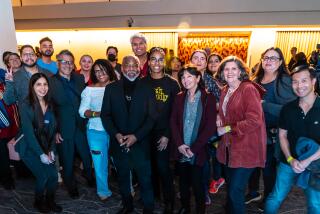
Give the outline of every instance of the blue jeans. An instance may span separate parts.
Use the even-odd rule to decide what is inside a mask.
[[[111,192],[108,186],[108,160],[109,140],[110,142],[109,135],[104,131],[99,131],[91,129],[88,129],[87,132],[88,143],[90,148],[91,155],[93,160],[96,179],[97,187],[97,194],[101,197],[106,197],[111,196]]]
[[[297,178],[298,174],[294,172],[290,166],[281,162],[278,167],[277,172],[276,182],[272,192],[268,196],[265,203],[265,208],[264,210],[265,214],[274,214],[278,213],[278,211],[282,203],[285,199],[290,191],[295,182]],[[308,214],[320,214],[320,192],[315,190],[311,188],[308,188],[304,190],[307,200]]]
[[[225,170],[227,189],[227,213],[230,214],[246,214],[245,199],[245,194],[246,188],[248,184],[249,178],[251,175],[255,168],[232,168],[225,166]]]

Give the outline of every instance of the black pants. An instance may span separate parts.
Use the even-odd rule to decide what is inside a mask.
[[[58,150],[60,157],[62,160],[63,172],[63,176],[64,182],[66,185],[69,191],[75,188],[76,188],[76,182],[74,176],[73,164],[74,162],[75,154],[76,150],[79,154],[82,160],[86,179],[92,179],[92,175],[91,158],[89,147],[87,142],[85,133],[80,131],[79,129],[76,129],[73,140],[64,139],[61,144],[58,144],[59,148]]]
[[[133,157],[134,153],[133,155],[131,151],[127,153],[125,152],[119,152],[112,154],[114,163],[118,173],[118,182],[121,196],[122,196],[123,205],[128,208],[133,208],[133,199],[131,194],[130,183],[130,171],[134,171],[136,173],[140,187],[141,195],[143,202],[145,210],[152,211],[154,207],[154,199],[152,186],[151,179],[151,167],[150,160],[142,158],[144,157],[139,158]]]
[[[199,214],[205,213],[205,192],[203,186],[203,167],[198,166],[196,165],[192,165],[188,162],[183,162],[185,163],[180,163],[178,164],[179,172],[179,186],[182,208],[183,206],[186,210],[190,210],[190,196],[191,198],[190,188],[192,187],[196,202],[196,213]]]
[[[153,133],[151,137],[151,156],[152,174],[152,178],[153,188],[155,195],[156,196],[160,195],[160,189],[162,189],[163,193],[163,198],[165,203],[173,203],[174,201],[174,191],[173,178],[169,163],[169,144],[165,150],[159,151],[157,148],[158,144],[157,143],[161,136],[158,135]],[[161,183],[162,188],[160,188],[160,181]]]
[[[57,188],[58,180],[58,175],[55,164],[53,163],[48,165],[42,163],[39,156],[30,151],[27,151],[23,157],[22,158],[22,159],[25,164],[30,170],[35,177],[36,179],[35,192],[37,196],[42,195],[46,192],[45,191],[49,194],[54,194]]]
[[[7,143],[9,142],[9,139],[0,139],[0,182],[3,184],[10,182],[12,182],[13,179],[10,167],[9,151],[7,147]]]
[[[274,156],[275,144],[269,144],[267,147],[267,158],[265,168],[256,168],[252,174],[249,180],[249,192],[257,192],[259,189],[259,185],[261,170],[263,174],[264,190],[264,200],[266,199],[274,187],[276,175],[276,160]]]

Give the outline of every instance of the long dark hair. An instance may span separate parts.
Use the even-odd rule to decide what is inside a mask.
[[[196,91],[199,89],[204,90],[205,90],[205,85],[200,71],[198,71],[196,67],[192,65],[185,65],[178,73],[178,79],[179,83],[182,88],[183,91],[187,91],[186,90],[183,85],[181,81],[183,76],[184,72],[188,72],[190,74],[196,77],[199,77],[200,75],[200,82],[199,80],[198,85]]]
[[[277,86],[276,89],[277,94],[280,95],[278,89],[279,91],[279,88],[280,80],[283,84],[283,77],[285,76],[289,76],[289,72],[285,63],[285,61],[284,56],[280,48],[274,47],[272,47],[268,49],[261,54],[261,60],[267,52],[271,50],[273,50],[277,52],[279,56],[279,60],[281,60],[282,61],[278,69],[277,68],[276,86]],[[264,76],[265,71],[264,70],[262,66],[262,63],[260,62],[257,70],[254,74],[253,76],[253,80],[259,84],[261,84],[261,82]]]
[[[34,117],[33,124],[35,131],[35,136],[37,137],[39,144],[45,153],[48,153],[52,144],[53,138],[54,138],[55,126],[48,130],[44,128],[44,114],[41,108],[40,103],[36,94],[34,90],[34,86],[37,81],[41,78],[43,78],[47,81],[48,85],[48,89],[49,89],[47,93],[44,97],[44,101],[47,106],[47,110],[52,110],[52,107],[49,92],[50,94],[50,87],[48,79],[46,75],[42,73],[37,73],[32,75],[29,84],[29,93],[27,98],[30,104],[34,111]]]

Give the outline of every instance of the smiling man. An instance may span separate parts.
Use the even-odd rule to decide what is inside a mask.
[[[41,59],[40,57],[37,61],[37,64],[41,67],[50,71],[51,73],[56,74],[58,70],[57,63],[51,59],[52,56],[54,52],[53,44],[51,39],[47,37],[43,37],[39,42],[40,46]]]
[[[294,92],[299,98],[285,105],[281,110],[279,124],[279,135],[282,152],[281,162],[278,167],[276,181],[273,191],[271,192],[266,200],[265,209],[265,214],[272,214],[277,213],[282,203],[285,199],[301,173],[308,170],[307,168],[315,161],[320,159],[320,129],[319,125],[320,119],[320,97],[314,92],[316,81],[316,74],[314,69],[307,66],[299,66],[294,68],[291,74],[292,78],[292,87]],[[320,191],[312,186],[309,179],[306,187],[304,190],[307,201],[308,213],[313,214],[319,213],[320,207]],[[308,138],[309,144],[319,148],[314,153],[305,159],[298,155],[298,146],[301,142],[301,137]]]
[[[78,112],[80,105],[81,98],[80,96],[85,87],[84,76],[75,72],[74,71],[74,55],[68,50],[63,50],[57,55],[58,67],[58,73],[51,78],[50,87],[52,94],[52,98],[57,114],[58,132],[56,135],[56,142],[60,148],[58,151],[62,159],[63,173],[63,179],[71,198],[75,198],[79,197],[79,194],[76,181],[74,175],[73,164],[76,150],[78,152],[83,162],[85,177],[90,187],[94,187],[94,180],[92,175],[91,160],[90,152],[86,138],[86,124],[85,119],[81,118]]]
[[[143,77],[147,76],[148,74],[148,61],[147,42],[146,38],[143,34],[137,33],[139,34],[134,34],[130,39],[132,50],[134,53],[137,58],[138,56],[138,58],[140,62],[140,76]]]

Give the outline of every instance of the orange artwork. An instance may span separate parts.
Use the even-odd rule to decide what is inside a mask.
[[[211,48],[211,53],[216,52],[220,54],[224,57],[231,55],[239,56],[242,60],[246,61],[247,57],[247,53],[249,41],[249,36],[213,36],[211,37],[179,37],[178,48],[178,55],[181,60],[188,63],[192,52],[197,49],[203,49],[207,47]]]

